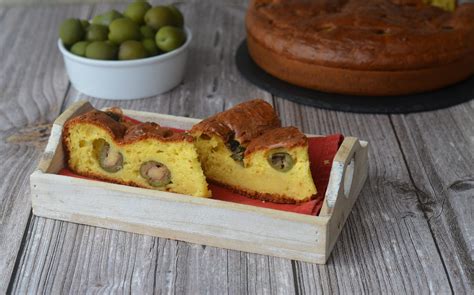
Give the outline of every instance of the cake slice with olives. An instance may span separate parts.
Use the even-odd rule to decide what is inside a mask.
[[[124,121],[120,109],[115,109],[107,112],[93,110],[67,121],[63,130],[63,142],[68,168],[79,175],[101,179],[117,183],[184,194],[200,197],[209,197],[210,193],[194,144],[194,138],[188,134],[175,132],[170,129],[161,127],[155,123],[149,123],[131,124]]]
[[[230,109],[202,121],[194,126],[190,132],[196,139],[195,143],[204,172],[209,181],[222,185],[247,196],[267,201],[282,203],[298,203],[310,200],[317,192],[311,175],[308,151],[308,141],[305,135],[294,127],[282,127],[279,119],[270,104],[260,99],[256,99],[237,105]]]

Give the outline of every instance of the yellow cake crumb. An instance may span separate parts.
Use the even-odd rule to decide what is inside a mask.
[[[65,141],[69,156],[68,166],[74,171],[84,175],[89,175],[127,184],[131,184],[143,187],[174,192],[200,197],[210,197],[211,193],[208,189],[206,180],[201,167],[196,149],[192,142],[182,141],[163,142],[155,138],[146,138],[127,144],[119,144],[114,141],[109,132],[93,124],[85,123],[75,123],[68,131]],[[147,161],[155,161],[166,165],[171,174],[171,182],[165,186],[159,187],[154,187],[140,174],[140,166]],[[123,158],[123,165],[121,169],[115,172],[109,172],[104,170],[99,163],[99,149],[105,142],[110,145],[110,149],[121,154]]]

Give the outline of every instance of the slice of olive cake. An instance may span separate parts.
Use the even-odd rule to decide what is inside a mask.
[[[294,127],[282,127],[279,119],[270,104],[260,99],[256,99],[237,105],[230,109],[202,121],[194,126],[190,132],[196,139],[195,143],[205,175],[211,181],[253,198],[279,203],[298,203],[310,200],[317,192],[311,175],[308,151],[308,141],[305,135]]]
[[[167,191],[201,197],[210,197],[210,192],[198,158],[198,154],[194,145],[194,138],[188,134],[175,132],[167,128],[161,127],[155,123],[126,124],[119,109],[112,111],[104,112],[97,110],[93,110],[67,121],[63,130],[63,144],[68,168],[77,174],[122,184]]]

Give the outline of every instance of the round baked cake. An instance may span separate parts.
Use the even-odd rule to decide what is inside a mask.
[[[344,1],[330,0],[323,1],[319,0],[306,1],[302,0],[252,0],[246,17],[247,43],[251,58],[264,70],[277,78],[299,86],[328,92],[371,96],[398,95],[428,91],[453,84],[467,78],[474,73],[474,3],[460,4],[453,13],[412,0],[348,0]]]

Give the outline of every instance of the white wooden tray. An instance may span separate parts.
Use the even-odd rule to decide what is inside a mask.
[[[334,159],[324,203],[319,216],[312,216],[209,199],[152,190],[72,177],[56,175],[64,166],[64,155],[61,139],[63,124],[70,118],[86,112],[93,108],[88,102],[82,101],[71,106],[54,122],[51,134],[45,151],[37,168],[30,177],[33,213],[39,216],[95,226],[173,239],[231,249],[275,256],[322,264],[326,262],[345,222],[362,188],[367,176],[367,153],[368,143],[353,137],[345,138]],[[152,113],[124,110],[124,114],[141,121],[154,121],[164,126],[187,129],[200,120]]]

